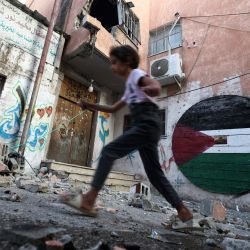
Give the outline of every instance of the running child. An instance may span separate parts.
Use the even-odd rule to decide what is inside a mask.
[[[182,201],[165,176],[161,168],[158,157],[158,151],[157,147],[160,137],[160,124],[159,109],[153,98],[159,95],[161,90],[160,84],[156,81],[149,78],[147,74],[142,70],[138,69],[139,61],[139,55],[132,47],[126,45],[112,48],[110,52],[110,56],[111,68],[114,73],[122,77],[126,80],[126,87],[125,92],[121,100],[110,106],[94,104],[82,101],[78,104],[82,109],[88,109],[94,111],[100,111],[108,113],[113,113],[128,105],[132,116],[132,127],[122,135],[107,145],[103,148],[96,172],[88,192],[83,195],[81,194],[75,196],[67,195],[63,196],[65,202],[89,216],[96,216],[97,212],[94,207],[98,194],[102,188],[111,170],[114,161],[127,155],[133,151],[138,150],[144,166],[147,176],[151,183],[172,206],[177,210],[179,218],[184,222],[192,219],[192,214]]]

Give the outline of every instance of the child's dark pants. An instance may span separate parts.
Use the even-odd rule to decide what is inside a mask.
[[[97,170],[91,186],[98,190],[102,188],[115,160],[123,157],[135,150],[139,151],[147,176],[152,184],[166,199],[173,207],[177,208],[183,203],[165,176],[160,166],[157,147],[160,137],[161,130],[160,127],[160,120],[158,107],[152,103],[142,103],[138,104],[132,104],[130,107],[133,123],[131,128],[122,135],[103,148]]]

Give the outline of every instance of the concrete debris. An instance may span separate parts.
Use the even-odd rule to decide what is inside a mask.
[[[0,195],[0,200],[10,201],[15,202],[19,202],[21,201],[21,197],[17,194],[15,193],[11,193],[11,192],[5,195],[1,196]]]
[[[1,176],[0,174],[0,187],[7,188],[11,186],[12,182],[12,177],[10,176]]]
[[[32,179],[30,178],[32,177],[18,177],[15,182],[17,187],[21,189],[24,189],[30,192],[35,193],[39,192],[43,193],[47,193],[48,191],[48,182],[41,182],[40,180]]]
[[[111,232],[111,237],[118,238],[120,237],[118,233],[114,232]]]
[[[48,167],[41,167],[39,172],[38,176],[42,177],[46,175],[47,174],[49,170]]]
[[[167,208],[164,209],[160,206],[159,205],[148,200],[146,196],[143,195],[139,197],[135,197],[131,198],[128,202],[128,205],[131,206],[138,208],[142,208],[144,211],[164,213],[168,213],[169,209]]]
[[[222,203],[221,201],[216,200],[212,200],[206,199],[201,202],[200,209],[200,213],[205,216],[211,216],[216,220],[220,221],[224,221],[226,218],[226,209]]]
[[[0,160],[0,173],[6,173],[10,172],[10,171],[7,165],[6,165],[2,162]]]
[[[63,243],[58,240],[50,240],[45,242],[46,246],[46,250],[63,250],[64,248]]]
[[[105,208],[106,211],[110,213],[114,213],[114,214],[118,212],[118,209],[114,208]]]
[[[49,240],[45,242],[46,246],[46,250],[74,250],[76,249],[73,244],[72,239],[73,238],[69,235],[64,235],[59,239]]]
[[[150,200],[151,198],[151,194],[150,187],[143,183],[138,183],[130,187],[129,197],[130,199],[136,196],[137,195],[141,196],[145,196],[147,200]]]
[[[94,246],[86,250],[111,250],[111,249],[108,244],[101,241],[99,242]]]
[[[222,243],[222,247],[223,246],[225,250],[249,250],[250,248],[250,241],[244,240],[235,239],[229,238],[225,238]]]
[[[148,238],[154,239],[162,242],[174,245],[182,245],[182,243],[178,242],[170,241],[165,238],[165,237],[155,230],[152,230],[151,235],[148,236]]]
[[[213,239],[206,239],[206,244],[211,247],[217,247],[217,242]]]
[[[112,249],[115,250],[127,250],[125,248],[121,248],[121,247],[116,246]]]
[[[29,224],[24,224],[26,225],[21,225],[13,227],[11,230],[8,230],[9,233],[12,234],[26,238],[29,240],[38,240],[46,238],[49,236],[65,231],[66,230],[62,228],[46,227],[40,226],[36,226]]]
[[[39,249],[35,246],[30,244],[31,243],[26,243],[26,244],[22,246],[17,250],[37,250]]]
[[[75,248],[73,242],[73,238],[69,235],[64,235],[60,238],[59,239],[59,240],[62,244],[63,242],[64,249],[69,250],[75,250]]]

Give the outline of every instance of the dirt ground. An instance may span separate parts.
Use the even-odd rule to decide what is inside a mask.
[[[17,237],[14,232],[17,228],[22,231],[26,231],[31,235],[35,234],[39,227],[64,229],[65,231],[57,233],[58,236],[68,234],[73,238],[73,243],[76,249],[106,249],[104,248],[94,248],[100,241],[108,243],[110,247],[119,246],[127,246],[127,249],[167,249],[171,250],[216,249],[206,244],[207,235],[200,233],[180,233],[165,229],[160,223],[165,221],[175,212],[171,208],[167,213],[143,211],[143,209],[131,207],[127,205],[128,201],[126,195],[118,194],[120,195],[109,194],[101,195],[100,202],[105,208],[101,210],[99,214],[98,218],[88,218],[83,216],[74,210],[60,203],[58,194],[49,194],[31,193],[22,189],[11,188],[11,192],[17,193],[21,198],[21,202],[13,202],[0,199],[0,249],[7,250],[18,249],[26,243],[32,241],[31,237]],[[156,239],[148,238],[154,232],[161,236],[161,241]],[[6,188],[0,188],[0,197],[4,195]],[[40,249],[45,249],[43,245]],[[112,208],[111,211],[106,208]],[[218,235],[218,239],[222,238]]]

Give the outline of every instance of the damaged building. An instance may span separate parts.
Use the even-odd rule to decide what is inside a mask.
[[[131,122],[128,109],[122,110],[115,114],[86,111],[82,112],[76,103],[81,99],[104,104],[111,104],[120,99],[124,89],[124,81],[111,73],[109,62],[109,51],[112,46],[128,44],[138,49],[141,59],[140,67],[162,84],[162,94],[157,101],[160,107],[162,136],[159,145],[159,156],[162,168],[171,182],[183,197],[200,200],[208,197],[212,199],[219,198],[229,205],[250,206],[249,200],[250,180],[249,157],[250,153],[249,138],[250,121],[249,78],[249,15],[244,14],[249,6],[245,0],[238,4],[225,1],[192,1],[188,6],[184,1],[98,0],[62,0],[61,8],[46,65],[46,70],[33,118],[29,137],[24,157],[35,169],[39,169],[41,163],[55,170],[67,172],[71,178],[83,182],[89,182],[104,146],[129,128]],[[27,0],[24,6],[16,1],[6,1],[0,0],[2,14],[0,26],[1,39],[0,89],[1,93],[0,122],[0,137],[2,142],[10,148],[17,149],[24,119],[27,111],[27,104],[42,48],[41,44],[47,27],[46,19],[50,19],[54,1]],[[145,180],[146,178],[138,152],[134,152],[126,157],[116,162],[107,184],[126,190],[138,180]],[[29,48],[26,44],[30,40],[30,31],[34,40],[41,43],[32,43]],[[26,161],[25,171],[31,171]],[[18,24],[18,29],[11,27]]]

